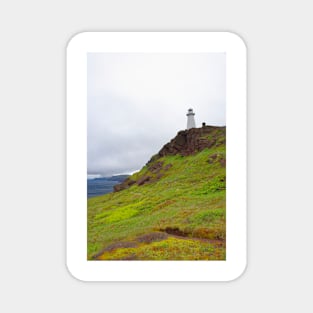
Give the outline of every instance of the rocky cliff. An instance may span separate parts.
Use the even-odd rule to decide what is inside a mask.
[[[185,156],[194,154],[201,151],[206,148],[210,148],[218,145],[225,144],[226,137],[225,135],[226,131],[226,127],[204,126],[200,128],[192,128],[188,130],[179,131],[176,136],[159,151],[158,156],[163,157],[161,156],[174,155],[179,154]]]
[[[167,170],[171,168],[171,163],[164,166],[163,162],[159,160],[163,157],[177,155],[187,156],[195,154],[207,148],[217,147],[221,145],[225,145],[226,137],[226,127],[206,126],[199,128],[194,128],[187,130],[179,131],[175,137],[168,143],[164,145],[160,151],[150,159],[146,165],[147,169],[145,175],[136,178],[130,177],[120,184],[114,185],[114,191],[116,192],[126,189],[135,184],[139,186],[159,180]],[[221,159],[216,155],[216,161],[219,161],[222,166],[225,166],[226,159]],[[211,158],[214,158],[214,154]],[[214,160],[208,160],[209,162]]]

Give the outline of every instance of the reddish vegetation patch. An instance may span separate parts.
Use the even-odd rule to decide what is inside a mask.
[[[160,232],[153,232],[151,233],[145,234],[141,236],[137,237],[137,241],[143,243],[149,243],[157,241],[160,241],[168,238],[168,235],[166,233]]]
[[[166,207],[173,203],[175,203],[175,200],[170,200],[172,199],[168,200],[167,200],[163,202],[155,207],[156,210],[165,208]]]
[[[165,170],[166,170],[170,169],[173,165],[169,163],[169,164],[166,165],[164,169]]]
[[[130,242],[124,241],[126,242],[119,242],[108,245],[108,246],[95,255],[94,254],[93,259],[97,259],[100,256],[105,252],[111,252],[116,249],[123,248],[132,248],[137,246],[137,243],[135,242]]]
[[[202,227],[204,228],[199,228],[193,231],[193,236],[199,238],[203,239],[220,240],[224,240],[225,235],[222,229],[214,229],[206,228]]]
[[[106,247],[103,251],[103,252],[108,251],[112,251],[116,249],[123,248],[130,248],[135,247],[138,245],[134,242],[130,242],[124,241],[126,242],[120,242],[114,243]]]
[[[219,246],[223,246],[225,245],[225,241],[224,236],[221,231],[217,231],[216,229],[203,228],[199,228],[191,232],[185,231],[182,230],[177,227],[167,227],[164,229],[160,229],[160,231],[162,231],[174,237],[183,239],[187,237],[187,239],[203,241],[212,243],[213,244]]]
[[[131,254],[125,257],[120,259],[121,260],[137,260],[137,256],[133,253],[134,254]]]
[[[220,162],[220,163],[222,167],[226,167],[226,160],[225,159],[221,159]]]
[[[219,154],[214,153],[216,154],[211,154],[213,155],[209,156],[208,163],[211,164],[217,159],[218,155]]]
[[[164,174],[160,173],[156,176],[156,180],[158,180],[164,176],[162,175]]]
[[[210,164],[214,163],[215,162],[219,162],[222,167],[225,167],[226,165],[226,160],[224,156],[220,154],[215,153],[210,156],[209,157],[207,162]]]

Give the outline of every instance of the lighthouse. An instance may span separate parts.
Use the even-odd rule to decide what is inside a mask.
[[[194,115],[196,114],[194,113],[192,108],[191,107],[188,111],[187,115],[186,113],[187,117],[187,130],[191,128],[195,128],[196,127],[195,122]]]

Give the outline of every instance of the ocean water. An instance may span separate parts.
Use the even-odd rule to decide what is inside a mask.
[[[87,186],[88,198],[105,194],[109,193],[113,191],[113,187],[117,184],[120,183],[119,181],[109,180],[105,178],[95,178],[93,179],[87,179]]]

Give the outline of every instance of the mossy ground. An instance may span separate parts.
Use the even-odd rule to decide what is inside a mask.
[[[139,186],[135,184],[128,189],[98,197],[88,199],[88,260],[226,260],[226,171],[221,160],[225,160],[225,145],[221,144],[212,148],[204,150],[192,156],[182,156],[178,155],[159,158],[156,162],[163,162],[163,169],[168,163],[173,165],[162,173],[162,177],[158,180]],[[136,173],[130,178],[135,180],[147,174],[153,176],[146,165],[140,172]],[[140,240],[146,235],[149,240]]]

